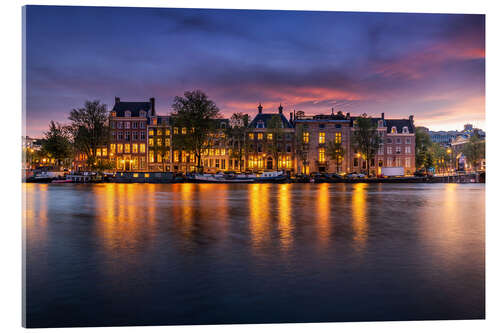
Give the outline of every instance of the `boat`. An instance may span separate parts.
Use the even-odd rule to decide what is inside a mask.
[[[70,179],[55,179],[50,182],[52,183],[70,183],[74,182]]]
[[[216,174],[194,174],[192,179],[197,182],[210,183],[249,183],[254,182],[255,178],[251,175],[246,175],[226,174],[218,173]]]
[[[287,180],[288,179],[288,175],[282,171],[270,171],[268,172],[264,172],[261,174],[256,175],[255,180],[257,182],[283,182]]]

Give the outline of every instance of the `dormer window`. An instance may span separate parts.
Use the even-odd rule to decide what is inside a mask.
[[[408,134],[409,132],[408,128],[409,127],[405,126],[403,128],[403,133]]]
[[[383,120],[379,120],[378,123],[378,127],[384,127],[384,121]]]
[[[398,133],[397,132],[397,129],[394,125],[391,129],[391,133],[394,134]]]
[[[141,110],[140,113],[140,117],[146,117],[146,112],[143,110]]]
[[[114,111],[112,111],[111,114],[112,117],[116,117],[116,112]]]
[[[124,115],[125,113],[125,117],[131,117],[131,111],[127,111],[129,110],[125,111]]]
[[[258,121],[256,125],[256,128],[265,128],[264,123],[263,121]]]

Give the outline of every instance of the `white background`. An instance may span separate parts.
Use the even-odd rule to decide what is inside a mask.
[[[404,1],[390,0],[343,1],[339,2],[313,0],[303,1],[291,0],[241,1],[237,3],[227,0],[193,1],[126,0],[78,1],[28,1],[2,0],[0,13],[1,37],[0,50],[0,98],[1,139],[0,144],[0,190],[1,207],[0,214],[0,326],[11,332],[22,330],[21,325],[21,195],[20,168],[21,164],[22,106],[22,33],[21,6],[26,4],[165,7],[277,9],[311,10],[442,13],[467,13],[486,14],[486,93],[487,171],[486,278],[486,320],[462,321],[383,322],[369,323],[290,324],[270,325],[238,325],[163,327],[95,328],[77,330],[111,331],[122,330],[130,332],[169,330],[175,332],[231,332],[235,330],[249,332],[256,330],[271,331],[281,330],[289,332],[312,330],[316,331],[359,332],[427,332],[449,331],[460,332],[481,331],[499,331],[500,323],[499,291],[500,277],[499,271],[500,217],[498,210],[500,203],[499,163],[500,89],[499,69],[500,57],[500,11],[495,1],[446,1],[426,0]],[[48,329],[59,332],[67,329]]]

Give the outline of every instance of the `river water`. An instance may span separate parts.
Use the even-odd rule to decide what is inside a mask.
[[[483,184],[360,184],[25,184],[26,296],[26,323],[30,327],[242,323],[351,321],[485,318],[484,248],[485,188]]]

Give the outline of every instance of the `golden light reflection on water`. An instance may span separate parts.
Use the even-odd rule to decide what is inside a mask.
[[[352,200],[352,213],[353,221],[354,241],[357,248],[363,248],[365,244],[367,237],[368,229],[367,206],[367,192],[368,184],[364,183],[358,183],[353,185]]]
[[[270,184],[249,184],[248,198],[250,215],[250,230],[253,247],[258,248],[262,247],[266,242],[270,240],[270,231],[269,227],[270,219],[269,194]]]
[[[32,245],[36,244],[40,244],[46,241],[46,237],[48,220],[48,184],[24,184],[24,190],[26,195],[25,200],[26,200],[23,215],[26,227],[26,231],[30,233],[28,237],[33,241]]]
[[[180,184],[174,184],[172,191],[175,200],[173,212],[175,216],[174,220],[178,223],[180,222],[179,228],[181,233],[184,237],[188,239],[192,239],[193,235],[194,211],[193,204],[193,198],[195,193],[196,184],[188,183],[182,183]]]
[[[293,241],[293,226],[291,222],[291,203],[292,201],[290,191],[291,184],[280,184],[278,193],[279,207],[279,222],[278,227],[280,234],[281,250],[288,251],[292,245]]]
[[[317,214],[318,236],[320,242],[324,245],[328,244],[330,237],[331,233],[330,210],[331,212],[330,202],[329,183],[323,183],[318,185],[317,205],[316,206]]]

